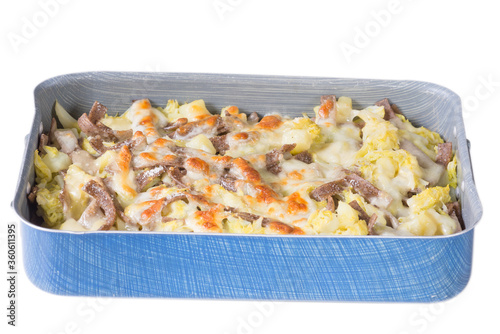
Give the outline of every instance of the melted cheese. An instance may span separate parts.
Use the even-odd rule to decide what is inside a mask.
[[[80,189],[90,180],[103,181],[123,211],[124,216],[118,216],[115,228],[121,230],[304,234],[363,235],[368,234],[368,223],[350,203],[354,200],[369,217],[377,216],[373,230],[378,234],[422,235],[449,234],[458,230],[457,222],[448,215],[445,204],[451,200],[448,194],[449,188],[431,187],[427,180],[436,178],[445,168],[421,165],[421,161],[435,161],[437,144],[444,142],[439,135],[424,128],[416,128],[401,115],[388,121],[384,119],[384,107],[373,106],[360,110],[353,110],[351,99],[341,96],[337,101],[326,101],[324,105],[314,108],[317,118],[300,117],[292,119],[274,114],[265,115],[259,122],[252,121],[235,106],[224,107],[220,116],[211,114],[201,99],[180,106],[176,100],[169,100],[165,109],[153,107],[148,99],[136,100],[123,116],[106,116],[100,122],[114,130],[133,130],[135,140],[145,136],[147,144],[137,147],[127,144],[110,149],[101,155],[95,151],[86,137],[79,138],[81,147],[67,155],[59,154],[57,159],[51,150],[41,160],[49,170],[38,166],[39,180],[50,180],[50,175],[68,167],[64,187],[70,207],[65,213],[65,221],[59,228],[74,230],[96,230],[106,222],[102,209],[90,210],[92,197]],[[356,173],[388,196],[384,200],[372,195],[364,195],[362,190],[346,183],[343,190],[335,194],[335,202],[317,201],[310,196],[313,190],[330,182],[344,180],[347,171]],[[139,187],[137,178],[142,172],[162,165],[161,175],[155,174]],[[227,147],[225,155],[216,154],[217,146],[213,140],[219,134]],[[309,152],[313,160],[306,163],[292,156]],[[452,184],[456,162],[454,158],[446,173]],[[177,121],[182,126],[168,133],[167,128]],[[293,145],[290,153],[278,151],[289,144]],[[423,191],[412,198],[411,191]],[[118,143],[104,142],[106,148]],[[413,153],[405,150],[403,146],[412,147]]]

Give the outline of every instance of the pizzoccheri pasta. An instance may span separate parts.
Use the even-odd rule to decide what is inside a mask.
[[[75,231],[108,230],[184,232],[218,232],[252,234],[363,235],[448,235],[464,229],[459,204],[454,195],[457,161],[450,143],[445,143],[439,134],[422,127],[415,127],[404,117],[396,106],[385,99],[361,110],[353,109],[350,97],[322,96],[312,118],[308,116],[293,118],[272,114],[243,113],[235,106],[224,107],[218,115],[208,111],[202,99],[180,105],[176,100],[169,100],[165,108],[152,106],[148,99],[137,100],[121,115],[111,116],[104,105],[95,102],[90,111],[76,120],[56,101],[55,109],[60,125],[53,119],[49,133],[41,135],[39,147],[35,154],[36,184],[28,198],[38,204],[38,214],[42,216],[47,227]]]

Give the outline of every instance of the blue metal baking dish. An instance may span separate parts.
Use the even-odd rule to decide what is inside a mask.
[[[293,300],[432,302],[451,298],[464,289],[470,277],[474,227],[481,217],[482,209],[474,182],[468,144],[465,134],[459,97],[450,90],[431,83],[407,81],[297,77],[171,73],[130,73],[92,72],[64,75],[42,82],[35,90],[35,115],[32,129],[27,141],[23,164],[13,205],[22,222],[23,253],[26,273],[33,283],[43,290],[60,295],[142,297]],[[249,235],[136,232],[70,232],[46,229],[39,226],[40,221],[28,203],[26,193],[34,181],[33,154],[41,131],[49,128],[56,98],[76,117],[88,110],[96,99],[113,111],[125,111],[132,100],[147,97],[156,105],[163,106],[170,97],[185,102],[202,97],[213,112],[229,104],[238,105],[242,111],[274,112],[295,116],[311,111],[322,94],[333,94],[352,97],[355,108],[370,105],[384,97],[390,98],[412,122],[438,132],[458,150],[458,195],[461,201],[466,229],[460,233],[445,237],[317,236]]]

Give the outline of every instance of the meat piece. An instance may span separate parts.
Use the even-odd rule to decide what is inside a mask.
[[[238,211],[239,210],[233,207],[227,206],[225,206],[224,209],[225,212],[237,213]]]
[[[28,195],[28,200],[32,203],[34,203],[36,199],[36,196],[39,188],[36,185],[32,187]]]
[[[253,223],[254,222],[261,218],[262,218],[261,226],[264,227],[271,227],[278,232],[281,232],[281,234],[288,234],[292,232],[294,228],[284,223],[277,220],[266,217],[264,217],[254,214],[246,212],[240,212],[235,215],[240,218]]]
[[[165,131],[170,132],[177,130],[180,127],[188,123],[188,119],[186,118],[180,118],[175,121],[167,124],[164,128]]]
[[[452,143],[450,142],[445,142],[447,143],[442,143],[438,144],[438,150],[436,159],[436,163],[443,165],[446,168],[448,164],[451,160],[453,155],[452,147]]]
[[[136,226],[138,225],[134,222],[127,216],[125,214],[122,209],[118,209],[117,207],[117,215],[126,225],[131,226]],[[116,207],[116,203],[115,201],[115,205]]]
[[[181,126],[170,136],[174,139],[180,139],[185,140],[190,139],[200,134],[203,134],[209,138],[217,135],[225,131],[222,119],[219,115],[214,115],[202,119],[197,121],[189,122]]]
[[[181,200],[188,200],[188,195],[183,193],[176,193],[178,194],[174,194],[169,197],[166,197],[166,199],[164,205],[165,206],[166,206],[171,203]]]
[[[235,215],[242,219],[251,222],[253,222],[259,219],[261,216],[255,214],[244,212],[239,212]]]
[[[44,146],[48,145],[49,139],[48,135],[43,133],[40,136],[38,150],[41,153],[39,154],[45,153]]]
[[[234,127],[234,122],[230,122],[235,120],[239,121],[239,119],[233,116],[227,116],[224,118],[219,118],[220,120],[217,125],[216,135],[219,136],[228,134]]]
[[[386,221],[390,223],[390,227],[394,228],[394,229],[398,227],[399,225],[399,221],[393,214],[386,210],[384,210],[384,215],[386,219]]]
[[[372,214],[372,215],[367,222],[368,229],[368,233],[369,235],[373,235],[375,234],[373,230],[374,226],[375,226],[377,219],[378,218],[376,214]]]
[[[391,104],[391,107],[394,113],[397,114],[402,114],[399,108],[396,104]]]
[[[89,180],[81,189],[86,192],[95,199],[105,214],[106,223],[98,229],[101,230],[108,230],[114,225],[116,218],[117,213],[111,196],[108,192],[104,185],[101,184],[94,180]]]
[[[290,152],[295,148],[296,144],[285,144],[279,149],[275,149],[270,152],[266,154],[266,169],[270,172],[274,174],[279,174],[282,169],[279,163],[284,159],[286,160],[291,158]]]
[[[95,101],[88,115],[86,113],[81,116],[78,120],[78,124],[81,130],[88,136],[96,136],[98,135],[106,141],[121,141],[129,138],[133,136],[133,131],[131,130],[115,131],[100,122],[100,121],[105,114],[108,109],[97,101]]]
[[[185,162],[183,158],[178,156],[172,155],[166,155],[160,160],[141,159],[141,155],[133,157],[132,163],[134,170],[137,170],[145,168],[151,168],[162,165],[170,167],[183,167]]]
[[[385,120],[389,120],[395,117],[396,117],[396,113],[400,113],[399,108],[396,107],[397,112],[393,109],[387,98],[385,98],[381,100],[376,102],[375,105],[379,106],[383,106],[385,111],[384,118]],[[394,103],[393,106],[395,106]]]
[[[333,196],[331,196],[327,198],[327,204],[325,208],[330,211],[333,212],[335,212],[336,207],[335,202]]]
[[[310,164],[314,162],[313,159],[312,155],[306,150],[307,151],[303,151],[294,156],[294,158],[307,164]]]
[[[370,218],[366,212],[364,211],[356,200],[354,200],[349,203],[349,204],[351,207],[357,211],[358,211],[360,219],[364,220],[367,224],[369,222]]]
[[[461,230],[465,230],[465,224],[462,217],[460,203],[457,201],[449,203],[446,204],[449,216],[458,222],[460,228],[455,232],[459,232],[461,228]]]
[[[381,190],[380,190],[368,181],[363,178],[355,173],[351,173],[346,176],[346,180],[352,187],[355,191],[361,195],[366,198],[370,198],[379,196]]]
[[[262,217],[262,224],[261,222],[262,227],[265,227],[270,229],[274,232],[281,234],[304,234],[304,231],[297,227],[291,226],[278,220],[269,218],[246,212],[239,212],[235,215],[242,219],[253,223]]]
[[[78,141],[78,140],[72,130],[57,130],[54,132],[54,136],[57,143],[58,143],[60,147],[60,151],[64,153],[69,154],[78,148],[79,148]]]
[[[258,215],[246,212],[239,212],[235,215],[238,216],[240,218],[253,223],[262,217],[262,227],[264,227],[268,226],[271,222],[276,221],[276,220]]]
[[[161,175],[167,171],[168,167],[160,165],[152,168],[148,170],[144,171],[137,175],[136,179],[139,189],[140,192],[142,192],[145,186],[149,184],[149,183],[153,181],[153,179]]]
[[[81,130],[88,136],[98,136],[98,135],[107,141],[117,141],[118,139],[113,132],[113,130],[101,123],[93,124],[87,114],[83,114],[78,120],[78,124]]]
[[[131,151],[136,149],[140,149],[145,147],[147,143],[147,139],[139,130],[134,137],[124,140],[114,145],[110,146],[106,146],[103,144],[103,140],[100,135],[93,137],[89,140],[90,145],[100,154],[104,154],[107,150],[120,150],[124,146],[128,146]]]
[[[182,168],[183,169],[176,167],[169,167],[167,171],[168,175],[177,186],[183,188],[188,188],[188,187],[182,180],[182,179],[186,174],[186,170]]]
[[[321,97],[321,104],[318,111],[318,116],[316,120],[316,124],[325,123],[330,123],[334,125],[336,124],[337,105],[336,100],[336,95],[325,95]]]
[[[248,123],[255,124],[259,122],[259,115],[255,112],[253,112],[249,114],[247,118]]]
[[[105,115],[107,111],[107,107],[106,107],[97,101],[95,101],[89,112],[89,113],[88,117],[91,122],[91,123],[95,124],[102,119]]]
[[[338,181],[333,181],[322,185],[310,192],[309,196],[313,199],[317,201],[322,201],[327,199],[327,198],[340,193],[345,189],[346,185],[344,180],[336,180]]]
[[[232,192],[236,192],[237,191],[236,182],[236,178],[233,177],[227,174],[225,175],[223,175],[219,180],[219,184],[225,189]]]
[[[172,221],[179,220],[179,219],[166,216],[162,216],[161,219],[162,223],[164,223]]]
[[[362,196],[369,202],[374,205],[385,208],[392,202],[392,198],[390,195],[374,186],[374,185],[357,174],[351,172],[346,175],[345,179],[349,185],[353,188],[354,191]]]
[[[89,143],[95,151],[102,155],[103,154],[110,148],[105,146],[104,146],[102,138],[98,135],[89,139]]]
[[[57,122],[55,118],[52,118],[50,127],[48,136],[49,138],[49,144],[51,143],[55,143],[56,141],[54,134],[57,129]]]
[[[210,140],[216,150],[217,154],[224,155],[226,151],[230,149],[230,147],[228,143],[227,144],[227,139],[226,135],[221,135],[223,136],[219,136],[211,137]]]
[[[410,198],[415,195],[419,194],[422,190],[419,188],[414,188],[416,189],[409,190],[407,193],[407,197]]]

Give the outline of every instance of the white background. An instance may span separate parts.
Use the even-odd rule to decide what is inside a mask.
[[[498,207],[498,166],[491,158],[498,155],[500,88],[499,10],[493,1],[396,1],[394,6],[389,0],[327,2],[315,1],[209,0],[186,2],[126,1],[26,0],[22,1],[2,1],[0,11],[2,55],[0,65],[2,131],[1,136],[1,236],[0,267],[6,266],[6,223],[18,221],[10,206],[22,157],[24,135],[28,133],[34,111],[32,90],[42,80],[65,73],[102,70],[125,71],[168,71],[292,75],[419,80],[433,82],[450,88],[462,97],[467,135],[471,141],[475,176],[485,213],[475,235],[473,270],[469,285],[459,296],[447,302],[434,304],[316,303],[304,302],[281,302],[270,305],[243,301],[215,301],[144,299],[107,299],[64,297],[47,294],[30,283],[21,268],[18,280],[18,327],[6,326],[7,286],[2,273],[0,288],[0,325],[10,333],[222,333],[446,333],[499,332],[499,283],[500,225],[491,208]],[[344,54],[341,47],[349,44],[356,53]],[[369,37],[362,39],[360,31],[368,31]],[[266,313],[258,309],[267,306]]]

